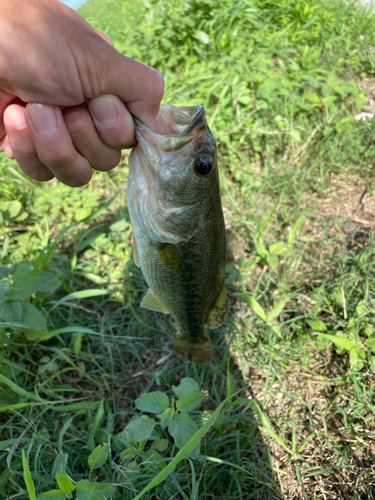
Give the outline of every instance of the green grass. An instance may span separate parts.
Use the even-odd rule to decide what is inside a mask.
[[[200,458],[184,458],[164,481],[142,497],[166,499],[265,499],[373,499],[375,480],[372,468],[375,452],[374,372],[375,368],[373,195],[375,156],[373,122],[352,119],[367,101],[357,84],[375,73],[375,18],[354,2],[320,0],[271,2],[266,0],[143,2],[90,0],[79,12],[111,37],[119,51],[162,70],[166,80],[165,104],[205,104],[210,125],[218,142],[223,200],[228,239],[227,281],[230,305],[225,326],[212,332],[215,362],[201,368],[170,354],[167,346],[176,330],[172,318],[139,308],[147,285],[132,260],[131,229],[126,205],[127,155],[120,167],[107,174],[96,173],[89,187],[73,189],[52,181],[43,186],[23,176],[14,162],[0,158],[0,264],[9,266],[9,277],[0,265],[0,293],[7,279],[22,281],[22,260],[53,274],[62,284],[54,295],[37,293],[19,300],[23,321],[45,318],[46,328],[34,330],[0,324],[0,496],[25,500],[46,491],[72,488],[64,473],[76,484],[87,479],[115,486],[114,498],[132,500],[159,472],[157,463],[149,464],[148,454],[153,442],[127,443],[122,436],[125,425],[142,414],[133,402],[144,393],[160,391],[172,397],[174,388],[184,376],[193,378],[208,396],[190,415],[200,428],[227,397],[232,396],[201,443]],[[90,470],[88,459],[96,446],[106,442],[112,449],[104,464]],[[179,450],[167,430],[157,426],[158,438],[167,439],[168,447],[161,454],[166,466]],[[71,495],[79,500],[87,497],[77,487]]]

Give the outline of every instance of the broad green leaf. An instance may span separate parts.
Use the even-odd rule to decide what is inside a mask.
[[[125,448],[120,454],[120,457],[122,460],[127,459],[125,460],[134,459],[137,455],[137,454],[133,449],[129,448]]]
[[[196,392],[191,392],[186,394],[179,399],[177,400],[176,405],[177,409],[181,412],[189,412],[193,410],[205,399],[206,395],[205,393],[198,391]]]
[[[5,321],[11,323],[21,323],[22,311],[22,306],[21,301],[11,301],[9,302],[5,301],[0,304],[0,317]]]
[[[69,493],[73,491],[75,487],[70,477],[65,474],[56,474],[56,480],[60,489],[65,493]]]
[[[365,333],[367,337],[372,337],[375,331],[374,327],[371,323],[367,323],[365,326]]]
[[[28,464],[24,450],[22,450],[22,456],[23,474],[27,490],[29,497],[30,500],[36,500],[36,493],[30,470]]]
[[[275,319],[280,315],[284,308],[288,300],[288,298],[284,299],[283,299],[277,303],[267,316],[267,322],[269,322]]]
[[[133,420],[126,426],[122,432],[122,436],[127,442],[131,442],[136,443],[141,441],[146,440],[150,437],[156,423],[154,419],[148,417],[148,416],[143,415]]]
[[[256,251],[261,258],[264,259],[267,257],[268,252],[266,248],[263,240],[260,234],[256,237],[254,237],[254,242],[256,249]]]
[[[5,298],[10,301],[23,299],[27,298],[38,292],[42,292],[50,294],[54,293],[61,285],[61,281],[49,272],[41,270],[32,270],[22,276],[22,279],[15,280],[11,288],[10,294]]]
[[[365,346],[369,348],[370,349],[375,352],[375,338],[372,337],[364,341]]]
[[[109,484],[104,483],[90,482],[87,480],[80,480],[76,485],[76,500],[108,500],[114,497],[116,491],[115,487]]]
[[[344,338],[335,336],[336,335],[325,334],[321,333],[319,336],[331,341],[336,345],[344,349],[350,351],[354,346],[355,348],[355,344],[348,340]]]
[[[109,455],[109,450],[108,443],[103,443],[99,445],[98,445],[91,454],[88,459],[88,463],[91,469],[94,469],[102,467],[107,460]]]
[[[44,317],[40,311],[32,304],[28,303],[24,303],[22,307],[22,313],[21,322],[31,329],[36,330],[45,330],[47,327],[46,321]]]
[[[168,408],[164,410],[160,418],[161,418],[161,421],[160,421],[162,429],[165,429],[169,424],[173,418],[174,414],[174,412],[173,408]]]
[[[23,261],[23,262],[18,263],[15,269],[12,273],[12,277],[15,281],[16,280],[22,279],[22,277],[29,273],[32,269],[32,263]]]
[[[162,412],[169,407],[169,400],[166,394],[160,391],[157,391],[142,395],[135,400],[135,404],[138,409],[142,411],[153,413],[157,414]]]
[[[5,281],[0,282],[0,303],[4,298],[9,292],[10,290],[9,286],[9,280],[5,280]]]
[[[198,30],[193,33],[193,36],[203,44],[205,45],[210,43],[211,41],[210,37],[207,33],[203,31]]]
[[[266,260],[268,264],[272,269],[277,267],[279,263],[279,259],[277,255],[273,254],[268,254],[266,258]]]
[[[327,348],[329,344],[330,340],[326,338],[324,338],[320,333],[316,338],[317,347],[319,350],[323,350]]]
[[[166,463],[162,456],[154,449],[150,449],[144,453],[144,457],[145,456],[147,460],[144,464],[144,465],[148,471],[149,470],[157,472],[161,471],[166,465]]]
[[[28,340],[32,342],[38,342],[43,340],[47,340],[45,339],[48,338],[49,331],[46,329],[42,330],[38,330],[30,329],[31,328],[24,330],[24,334],[27,339]]]
[[[318,319],[314,319],[316,320],[307,320],[307,324],[311,327],[310,328],[316,332],[323,332],[327,329],[327,325],[322,321]]]
[[[197,433],[198,429],[197,425],[191,418],[187,413],[180,413],[176,419],[172,420],[168,427],[168,430],[170,434],[174,439],[176,446],[181,450],[189,440]],[[200,449],[200,442],[198,442],[194,449],[188,455],[193,456],[198,454]]]
[[[178,398],[180,398],[186,394],[192,392],[198,391],[199,387],[196,381],[190,377],[186,377],[181,380],[179,385],[178,386],[174,386],[172,385],[173,392],[177,395]]]
[[[359,371],[364,367],[364,363],[363,361],[366,357],[365,352],[360,349],[360,348],[355,347],[349,350],[349,356],[350,368],[355,372]]]
[[[274,322],[267,322],[268,326],[274,331],[279,338],[282,338],[281,327],[282,326],[278,323]]]
[[[8,404],[6,405],[18,403],[19,399],[20,399],[19,394],[18,394],[11,389],[7,388],[8,389],[4,389],[2,386],[0,392],[0,403],[3,404]]]
[[[15,266],[15,265],[10,266],[4,265],[0,265],[0,279],[7,277],[11,273]]]
[[[367,313],[371,312],[371,310],[366,304],[364,300],[362,300],[357,304],[356,309],[356,314],[357,312],[358,316],[361,316]]]
[[[42,493],[38,496],[38,500],[45,500],[53,498],[53,499],[58,500],[65,500],[66,498],[66,496],[64,492],[60,490],[50,490],[50,491]]]
[[[0,210],[3,214],[4,218],[7,220],[14,218],[18,215],[21,210],[22,206],[21,202],[17,200],[13,200],[11,201],[4,201],[0,202]]]
[[[66,466],[69,458],[68,454],[60,452],[59,450],[59,452],[55,459],[52,469],[52,476],[56,478],[57,474],[65,474],[66,472]],[[59,435],[59,447],[61,451],[62,445],[62,441]],[[73,418],[71,417],[70,421],[72,422]]]
[[[252,297],[244,293],[240,292],[237,292],[232,295],[234,295],[240,297],[246,304],[250,306],[253,311],[264,321],[268,320],[267,319],[266,313],[259,303]]]
[[[343,338],[350,341],[349,337],[348,339],[348,334],[340,330],[338,330],[335,332],[335,336],[339,338]],[[337,345],[336,346],[336,350],[337,354],[341,355],[342,354],[347,351],[343,348]]]
[[[160,452],[163,452],[167,450],[169,446],[169,441],[166,439],[157,439],[151,443],[151,449],[154,449]]]
[[[155,478],[147,484],[144,488],[133,500],[139,500],[144,494],[164,481],[174,470],[179,462],[185,458],[197,445],[205,434],[209,431],[216,421],[224,405],[228,402],[228,398],[219,405],[208,420],[177,454]]]
[[[284,247],[285,245],[283,241],[279,241],[270,245],[269,249],[269,253],[271,254],[280,255],[284,251]]]
[[[289,134],[292,140],[296,142],[300,142],[301,140],[301,134],[299,130],[295,129],[294,129],[290,131]]]

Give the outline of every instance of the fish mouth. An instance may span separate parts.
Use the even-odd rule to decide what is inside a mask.
[[[135,125],[135,134],[138,142],[141,148],[147,147],[147,143],[153,145],[158,151],[171,152],[180,150],[187,144],[194,140],[202,141],[206,129],[208,129],[204,106],[200,105],[196,106],[192,106],[176,107],[171,105],[161,106],[158,116],[155,121],[154,130],[153,130],[132,114]]]
[[[138,144],[134,149],[140,154],[141,161],[139,165],[144,172],[147,179],[147,184],[159,180],[162,172],[174,168],[179,171],[189,165],[190,159],[195,157],[202,150],[202,146],[211,149],[215,147],[215,140],[208,126],[203,105],[178,107],[170,105],[161,106],[153,130],[133,115],[135,127],[135,134]]]

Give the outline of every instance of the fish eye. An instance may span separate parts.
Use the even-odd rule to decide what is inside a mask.
[[[213,167],[213,162],[211,157],[205,154],[197,158],[197,159],[194,166],[195,171],[199,174],[203,176],[207,175],[212,169]]]

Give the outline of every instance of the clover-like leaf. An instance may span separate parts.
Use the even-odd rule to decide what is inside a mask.
[[[97,446],[91,454],[88,459],[88,463],[91,469],[96,469],[101,467],[107,460],[109,455],[109,451],[108,444],[106,443],[101,443],[101,444]],[[59,484],[59,485],[61,489],[61,485]]]
[[[186,394],[192,392],[198,391],[199,387],[196,381],[193,379],[189,377],[184,377],[186,378],[183,378],[178,386],[172,386],[172,389],[179,399],[180,398]]]
[[[156,391],[150,393],[144,394],[135,400],[135,404],[138,409],[142,411],[153,413],[157,414],[162,412],[169,407],[169,400],[166,394],[160,391]]]
[[[177,409],[181,412],[189,412],[193,410],[201,403],[203,399],[205,399],[206,395],[205,393],[198,391],[194,391],[196,392],[191,392],[186,394],[179,399],[177,400],[176,405]]]
[[[60,489],[61,490],[65,493],[69,493],[73,491],[75,487],[70,477],[65,474],[57,474],[56,476],[56,480]]]
[[[197,424],[195,423],[187,413],[180,413],[176,419],[172,420],[168,427],[168,430],[170,434],[174,439],[176,445],[180,450],[191,439],[198,430]],[[199,441],[195,447],[189,454],[191,456],[198,454],[200,449],[200,443]]]
[[[131,442],[136,443],[141,441],[146,440],[151,436],[153,430],[156,423],[154,419],[148,417],[148,416],[143,415],[133,420],[126,426],[122,432],[122,436],[127,442]]]
[[[87,480],[80,480],[76,485],[76,500],[108,500],[113,497],[116,491],[115,487],[109,484],[105,483],[90,482]]]

